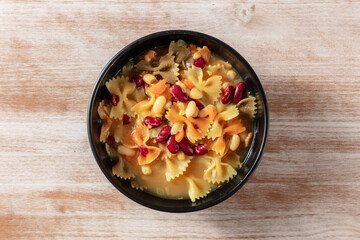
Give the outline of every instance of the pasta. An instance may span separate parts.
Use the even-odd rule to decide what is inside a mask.
[[[215,75],[210,77],[205,80],[203,78],[203,70],[200,68],[196,67],[192,67],[192,68],[185,71],[184,72],[184,78],[188,79],[194,86],[196,89],[200,90],[203,94],[204,95],[203,100],[205,103],[212,104],[218,101],[219,98],[221,93],[221,86],[222,82],[221,81],[222,77],[219,75]]]
[[[178,104],[173,104],[165,117],[170,121],[176,123],[184,123],[186,126],[186,135],[189,140],[193,143],[198,140],[201,139],[206,136],[207,133],[211,123],[211,121],[209,117],[203,118],[196,118],[196,119],[192,117],[186,118],[185,116],[181,115],[180,114],[181,108],[181,104],[177,105]]]
[[[131,149],[137,149],[146,148],[148,153],[144,154],[139,154],[138,159],[138,164],[141,165],[149,164],[155,160],[159,155],[161,151],[158,147],[150,146],[147,143],[150,137],[149,136],[149,129],[141,124],[136,125],[134,129],[130,135],[127,136],[130,138],[123,142],[125,146]]]
[[[127,179],[134,178],[135,176],[135,170],[134,170],[132,165],[127,161],[124,160],[124,157],[120,156],[119,155],[119,160],[115,166],[112,169],[113,174],[121,178],[126,180]]]
[[[217,105],[217,114],[214,120],[214,122],[210,131],[208,134],[208,137],[212,139],[214,139],[221,136],[222,132],[222,127],[220,123],[220,122],[224,123],[224,121],[228,121],[233,119],[237,117],[239,114],[238,110],[235,105],[226,106],[225,109],[222,105],[218,104]]]
[[[248,115],[252,118],[255,118],[256,110],[256,101],[255,103],[256,98],[254,97],[249,97],[242,100],[238,103],[238,107],[239,111]]]
[[[173,40],[170,44],[169,49],[169,54],[175,56],[175,61],[176,63],[180,63],[186,60],[191,56],[191,52],[187,46],[185,45],[187,44],[175,43]]]
[[[209,167],[205,170],[204,177],[204,179],[211,183],[222,183],[228,180],[233,177],[237,173],[234,167],[227,163],[222,161],[222,155],[215,154],[211,154],[213,155],[208,156],[210,163]]]
[[[126,112],[131,114],[129,115],[133,115],[130,110],[132,106],[133,106],[137,103],[133,100],[129,99],[129,95],[134,93],[136,88],[137,87],[133,84],[127,84],[128,80],[129,82],[129,77],[125,77],[121,76],[123,77],[117,77],[112,79],[106,83],[106,86],[108,90],[112,95],[117,96],[118,96],[119,100],[119,101],[116,106],[112,106],[110,112],[110,117],[113,118],[121,120],[123,116]]]
[[[146,71],[150,72],[155,75],[159,74],[159,76],[160,74],[164,80],[165,78],[167,82],[172,83],[176,83],[174,82],[178,79],[179,71],[178,65],[175,61],[175,57],[169,54],[167,54],[162,57],[161,57],[157,66],[153,67],[150,63],[143,60],[136,64],[135,67],[138,71]]]
[[[247,91],[243,93],[242,99],[235,100],[235,94],[231,95],[231,88],[239,90],[238,83],[244,84],[241,78],[231,64],[222,59],[205,46],[187,45],[183,40],[170,42],[169,46],[152,49],[133,59],[123,66],[119,75],[109,79],[106,85],[109,94],[99,104],[97,111],[101,121],[99,140],[104,144],[106,152],[113,161],[112,173],[119,178],[129,181],[132,188],[164,198],[185,199],[194,202],[206,196],[233,178],[241,166],[253,138],[253,120],[256,114],[256,99]]]
[[[181,160],[177,157],[176,156],[169,158],[165,159],[166,166],[165,175],[167,181],[171,181],[171,180],[176,178],[183,174],[188,166],[189,162],[190,162],[190,158],[188,157],[185,159]]]
[[[221,155],[224,154],[226,147],[225,139],[229,136],[235,135],[242,133],[246,131],[246,129],[242,124],[240,120],[236,120],[226,123],[227,122],[222,122],[223,126],[219,125],[222,130],[220,136],[216,137],[214,141],[208,140],[208,145],[210,149]]]
[[[207,184],[199,179],[187,177],[186,179],[188,183],[189,187],[188,192],[190,199],[194,202],[198,199],[205,197],[210,191],[210,186],[211,185]]]

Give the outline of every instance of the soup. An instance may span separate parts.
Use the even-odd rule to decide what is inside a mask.
[[[110,158],[116,160],[111,173],[122,179],[130,181],[132,187],[163,198],[180,199],[189,199],[194,202],[233,178],[242,164],[252,140],[253,132],[253,121],[256,111],[255,97],[249,94],[241,77],[231,64],[212,52],[205,46],[198,46],[180,40],[176,42],[172,41],[169,46],[164,46],[149,50],[127,63],[116,77],[110,79],[106,84],[109,94],[100,103],[97,110],[102,122],[100,137]]]

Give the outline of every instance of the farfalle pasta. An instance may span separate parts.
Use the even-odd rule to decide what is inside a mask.
[[[148,50],[123,66],[121,72],[106,83],[108,94],[99,104],[97,110],[102,123],[99,139],[105,146],[106,151],[114,163],[112,173],[119,178],[129,181],[132,187],[140,191],[145,191],[158,197],[176,199],[188,199],[193,202],[204,197],[233,178],[241,167],[253,139],[253,120],[256,114],[256,98],[246,91],[246,87],[242,79],[231,64],[214,53],[206,46],[198,46],[180,40],[170,42],[169,45]]]

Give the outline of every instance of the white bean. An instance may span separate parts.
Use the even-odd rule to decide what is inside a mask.
[[[147,63],[148,62],[152,61],[155,57],[156,53],[154,50],[150,50],[145,54],[144,59]]]
[[[157,80],[155,76],[151,74],[146,74],[143,76],[143,80],[148,84],[152,84],[156,82]]]
[[[230,150],[233,151],[234,151],[239,147],[240,143],[240,137],[236,134],[232,136],[230,143]]]
[[[166,98],[163,96],[159,96],[155,101],[154,103],[153,110],[155,114],[160,114],[163,110],[166,103]]]
[[[135,156],[136,152],[135,150],[128,148],[122,145],[119,145],[117,148],[117,152],[120,154],[127,156]]]
[[[203,93],[196,88],[192,88],[189,95],[192,99],[201,99],[203,97]]]
[[[227,73],[227,78],[231,81],[233,81],[234,80],[236,76],[236,72],[232,70],[229,70]]]
[[[174,135],[180,131],[184,128],[184,124],[182,123],[177,123],[173,124],[173,125],[171,129],[171,135]]]
[[[198,113],[198,108],[197,110],[196,103],[194,101],[190,101],[188,104],[186,109],[185,112],[186,117],[196,117]]]
[[[199,52],[195,52],[193,55],[193,59],[195,59],[195,60],[201,57],[201,53]]]
[[[206,107],[201,110],[200,111],[198,115],[200,118],[203,118],[208,116],[209,115],[207,107]]]
[[[144,175],[150,175],[152,172],[151,168],[149,167],[151,166],[143,165],[145,166],[141,166],[141,170]]]
[[[229,82],[226,82],[222,84],[222,88],[225,89],[231,85]]]
[[[180,159],[182,162],[185,158],[185,156],[183,152],[181,151],[180,150],[177,154],[177,157],[179,161]]]

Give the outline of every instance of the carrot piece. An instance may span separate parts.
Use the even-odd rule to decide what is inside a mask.
[[[190,90],[195,87],[191,81],[185,78],[185,80],[184,78],[181,82]]]
[[[189,47],[192,53],[198,52],[197,51],[196,45],[192,44],[190,44]]]
[[[245,140],[245,147],[247,147],[251,144],[250,143],[253,136],[253,133],[251,132],[249,133],[248,134]]]
[[[175,134],[175,140],[176,142],[180,142],[184,137],[185,136],[185,132],[183,128],[182,130]]]
[[[126,160],[130,162],[132,161],[132,157],[128,156],[125,156],[125,160]]]
[[[205,47],[202,47],[199,51],[202,57],[205,61],[207,64],[210,60],[211,54],[209,48],[208,50],[207,46],[203,46]]]
[[[209,114],[209,118],[212,122],[214,120],[217,113],[216,108],[214,106],[210,105],[209,105],[205,108],[207,108]]]
[[[159,95],[165,92],[166,88],[167,90],[166,81],[164,80],[162,80],[157,83],[151,86],[149,89],[150,92],[156,95]]]

